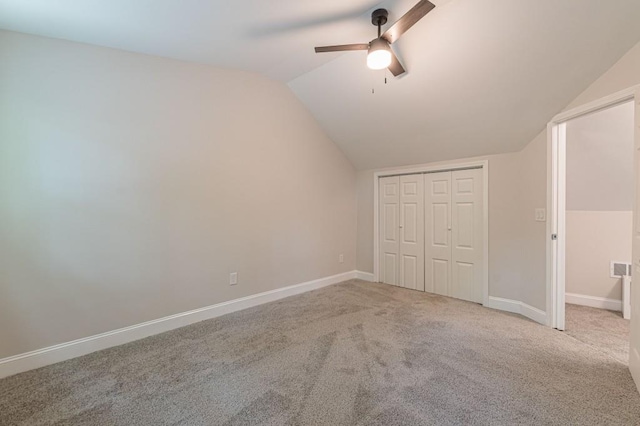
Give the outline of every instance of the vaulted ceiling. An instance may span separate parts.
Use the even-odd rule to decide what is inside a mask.
[[[372,71],[365,66],[366,52],[314,54],[315,45],[367,42],[376,36],[368,14],[377,7],[386,7],[392,24],[418,0],[236,0],[232,1],[212,0],[0,0],[0,28],[255,72],[287,83],[358,169],[410,164],[519,150],[543,130],[547,122],[640,40],[640,0],[432,0],[438,7],[408,31],[394,47],[408,72],[397,79],[382,71]]]

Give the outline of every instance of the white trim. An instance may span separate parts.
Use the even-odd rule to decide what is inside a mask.
[[[557,250],[556,255],[559,260],[556,269],[557,273],[556,278],[557,287],[556,302],[556,328],[559,330],[565,330],[565,316],[566,274],[566,134],[566,122],[558,124],[557,155],[557,198],[556,202],[557,210],[557,221],[556,226],[557,238],[556,242]]]
[[[509,312],[519,314],[541,324],[546,325],[547,323],[547,317],[546,312],[520,301],[497,297],[490,296],[486,307]]]
[[[547,320],[547,325],[551,327],[555,328],[555,319],[557,316],[555,310],[557,305],[555,302],[555,273],[556,243],[549,237],[556,232],[555,225],[557,221],[556,214],[557,210],[555,204],[557,197],[555,193],[556,168],[554,163],[556,156],[552,154],[555,144],[555,137],[556,127],[552,123],[548,123],[547,128],[547,223],[546,229],[547,233],[546,255],[546,309],[549,314]]]
[[[487,305],[489,301],[489,191],[489,160],[482,160],[463,163],[452,163],[436,165],[431,165],[427,164],[414,166],[410,168],[397,168],[374,172],[374,262],[373,282],[379,282],[379,181],[380,177],[402,174],[414,174],[472,168],[482,168],[483,172],[483,233],[484,243],[483,264],[485,273],[483,279],[483,305]]]
[[[483,278],[483,305],[487,304],[489,300],[489,168],[488,161],[485,161],[483,167],[483,213],[484,217],[483,224],[483,249],[484,253],[483,260],[483,267],[486,275]]]
[[[88,337],[9,357],[0,360],[0,378],[38,368],[91,353],[100,350],[120,345],[191,324],[277,300],[356,278],[357,272],[351,271],[343,273],[240,298],[134,325]]]
[[[565,301],[567,303],[614,311],[622,311],[622,301],[620,300],[592,296],[579,294],[570,293],[566,293]]]
[[[564,281],[565,269],[565,210],[566,188],[565,182],[566,176],[566,121],[573,119],[624,103],[628,101],[640,100],[640,84],[561,113],[555,116],[547,125],[547,204],[549,220],[547,224],[547,283],[546,287],[547,297],[548,325],[563,331],[565,326],[565,285]],[[552,234],[557,234],[558,239],[554,241],[550,240]],[[636,116],[636,128],[640,125]]]
[[[522,310],[520,314],[530,319],[543,325],[547,325],[547,315],[545,311],[539,309],[525,303],[521,301],[521,308]]]
[[[551,119],[551,123],[557,124],[592,113],[632,100],[640,90],[640,85],[636,85],[599,99],[558,114]]]
[[[356,278],[362,280],[370,282],[375,282],[374,279],[374,274],[372,273],[360,271],[356,271]]]
[[[490,308],[520,314],[522,302],[514,300],[491,296],[489,298],[488,304],[484,306]]]
[[[380,248],[379,237],[379,182],[380,175],[378,173],[374,173],[374,207],[373,205],[374,213],[374,228],[373,232],[374,240],[374,249],[373,254],[374,258],[373,261],[374,269],[373,276],[374,274],[373,282],[379,282],[379,252]]]
[[[637,388],[640,393],[640,353],[637,348],[633,348],[630,352],[629,365],[629,369],[634,380]]]

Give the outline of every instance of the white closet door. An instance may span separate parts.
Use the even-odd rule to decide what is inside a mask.
[[[399,234],[400,244],[399,283],[402,287],[424,291],[424,227],[423,211],[424,207],[423,200],[424,195],[422,174],[400,176],[400,230]]]
[[[439,173],[424,174],[425,204],[424,212],[425,224],[425,291],[448,296],[451,278],[451,258],[452,254],[451,243],[451,172],[443,172]]]
[[[400,252],[399,243],[399,192],[400,180],[398,176],[380,178],[379,183],[379,218],[380,224],[379,281],[387,284],[398,285],[399,265]]]
[[[482,303],[483,295],[483,215],[483,174],[482,169],[452,171],[452,276],[449,296],[475,302]]]

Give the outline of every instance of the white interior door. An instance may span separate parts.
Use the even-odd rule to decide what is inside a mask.
[[[380,282],[394,285],[398,285],[400,248],[399,243],[399,186],[400,180],[398,176],[380,178],[379,183],[379,211],[380,235],[379,239],[380,243],[379,258],[379,278]]]
[[[451,279],[449,296],[479,303],[483,302],[483,279],[484,275],[483,246],[483,173],[482,169],[452,171],[451,188],[452,201],[451,206],[451,238],[452,242]]]
[[[424,210],[425,226],[425,291],[443,295],[449,295],[449,291],[451,279],[451,258],[452,254],[451,245],[451,172],[441,172],[439,173],[430,173],[424,175],[425,206]]]
[[[484,265],[484,186],[482,169],[465,170],[383,177],[379,179],[379,239],[378,269],[380,282],[481,303],[483,299]]]
[[[400,176],[400,209],[399,238],[400,242],[399,285],[406,288],[424,291],[424,223],[423,214],[424,206],[423,201],[424,195],[422,174]]]

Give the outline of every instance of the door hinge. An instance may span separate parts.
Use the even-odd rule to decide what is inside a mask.
[[[558,237],[557,234],[551,234],[551,240],[557,240]]]

